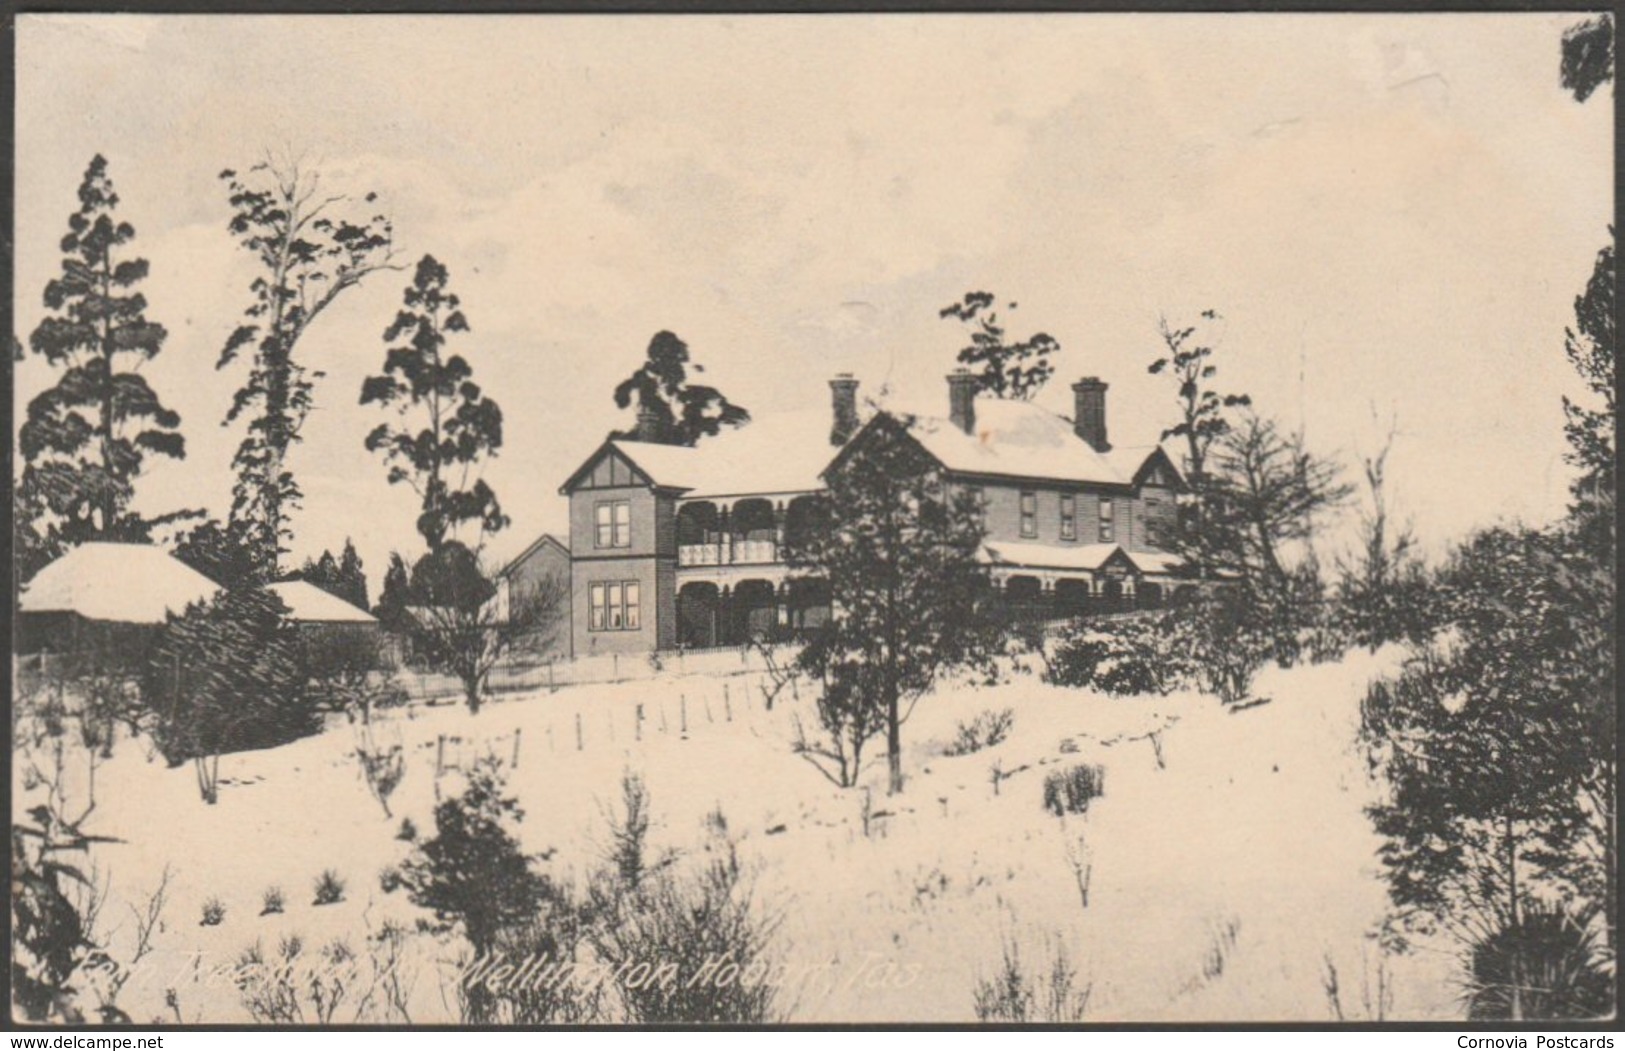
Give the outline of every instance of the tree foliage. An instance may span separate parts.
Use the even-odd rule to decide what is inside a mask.
[[[1366,484],[1364,504],[1359,513],[1357,547],[1353,554],[1339,559],[1336,589],[1337,620],[1349,639],[1373,652],[1384,643],[1404,641],[1419,645],[1427,640],[1434,626],[1431,587],[1409,523],[1396,520],[1388,488],[1387,461],[1393,447],[1392,429],[1379,452],[1362,458],[1362,466]]]
[[[363,610],[369,610],[367,585],[363,563],[351,540],[347,537],[340,557],[335,558],[331,551],[324,551],[320,557],[315,559],[308,558],[299,571],[299,578]]]
[[[984,291],[970,291],[959,301],[940,309],[938,317],[959,319],[969,331],[971,342],[957,353],[957,361],[970,369],[977,379],[978,389],[1002,398],[1029,400],[1040,390],[1053,374],[1052,356],[1060,351],[1060,343],[1042,331],[1020,341],[1009,341],[995,305],[995,295]],[[1005,309],[1012,311],[1018,306],[1012,300]]]
[[[1372,684],[1362,708],[1362,728],[1374,765],[1385,773],[1389,797],[1370,812],[1385,843],[1381,851],[1393,902],[1414,926],[1442,925],[1469,946],[1487,943],[1505,928],[1518,928],[1532,903],[1545,898],[1602,897],[1612,853],[1611,759],[1601,762],[1613,746],[1595,737],[1591,635],[1585,625],[1597,616],[1572,589],[1561,537],[1531,530],[1495,529],[1480,532],[1455,553],[1441,577],[1449,630],[1419,653],[1397,677]]]
[[[614,401],[618,408],[625,409],[636,403],[639,412],[652,413],[656,442],[693,447],[701,438],[718,435],[723,427],[739,427],[749,422],[750,416],[746,409],[733,403],[714,387],[690,382],[690,373],[703,373],[703,366],[692,360],[687,344],[670,331],[660,331],[651,339],[643,365],[614,388]],[[639,437],[639,430],[634,428],[614,433],[616,438],[629,439]]]
[[[470,713],[478,714],[489,674],[501,659],[513,652],[543,652],[568,620],[568,582],[556,576],[546,576],[526,589],[502,584],[484,571],[475,552],[455,541],[449,541],[421,558],[412,569],[408,598],[411,637],[416,651],[437,669],[456,677],[463,687]]]
[[[287,459],[313,406],[314,383],[323,373],[307,368],[297,355],[302,338],[315,322],[342,294],[376,271],[391,267],[393,230],[389,219],[378,213],[366,218],[340,216],[340,209],[354,211],[353,202],[343,194],[323,194],[319,174],[304,169],[296,162],[285,164],[266,159],[240,175],[229,168],[219,176],[227,184],[232,215],[228,229],[254,258],[258,269],[242,322],[226,340],[217,367],[224,368],[246,353],[250,369],[226,416],[227,425],[247,415],[247,432],[236,454],[231,525],[249,540],[259,583],[274,580],[291,534],[289,519],[303,497]],[[363,203],[371,206],[377,195],[368,192]]]
[[[146,540],[153,524],[130,510],[135,484],[150,455],[184,460],[185,444],[178,414],[164,405],[139,369],[160,352],[167,334],[163,326],[146,318],[147,300],[137,288],[148,274],[149,263],[129,253],[136,230],[116,215],[120,201],[101,155],[91,160],[78,191],[80,208],[68,218],[68,231],[61,240],[61,273],[46,284],[43,302],[50,312],[30,334],[29,348],[58,372],[55,384],[30,400],[17,438],[24,466],[15,503],[25,553],[40,547],[53,551],[89,540]]]
[[[210,602],[191,605],[181,616],[171,616],[152,648],[141,682],[142,701],[155,715],[154,740],[172,766],[189,759],[207,761],[225,753],[275,746],[318,731],[321,718],[307,693],[296,626],[287,619],[288,609],[272,592],[250,587],[223,590]]]
[[[1564,33],[1562,42],[1561,81],[1563,87],[1571,92],[1577,101],[1584,102],[1603,84],[1613,82],[1614,52],[1614,26],[1612,12],[1604,13],[1571,27]]]
[[[365,438],[368,450],[385,454],[391,485],[407,481],[421,497],[422,512],[416,525],[433,551],[460,523],[477,520],[483,533],[498,531],[508,523],[495,494],[482,477],[469,482],[469,474],[502,445],[502,411],[472,379],[473,369],[463,356],[445,352],[447,335],[470,331],[458,296],[448,290],[449,271],[433,257],[426,254],[417,264],[413,280],[403,293],[404,306],[382,336],[388,347],[383,372],[363,381],[360,403],[395,407],[402,421],[397,425],[380,424]],[[408,415],[422,416],[421,425],[405,423]]]
[[[985,533],[974,494],[949,484],[938,467],[894,416],[882,416],[864,432],[864,441],[849,446],[827,475],[828,498],[819,505],[820,522],[788,553],[792,565],[819,574],[829,582],[834,615],[798,658],[803,669],[826,685],[826,704],[842,712],[847,727],[863,727],[878,712],[886,728],[890,791],[902,791],[901,728],[918,699],[955,668],[986,664],[997,646],[989,580],[978,558]]]

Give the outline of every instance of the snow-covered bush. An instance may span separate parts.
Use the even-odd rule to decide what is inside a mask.
[[[1093,621],[1079,619],[1063,629],[1050,662],[1049,681],[1059,685],[1095,689],[1112,696],[1129,696],[1154,693],[1165,695],[1186,685],[1195,673],[1189,627],[1189,613],[1181,610]]]
[[[1058,816],[1086,813],[1092,800],[1103,795],[1104,769],[1097,764],[1081,764],[1062,771],[1054,771],[1046,776],[1043,789],[1043,804],[1046,809]]]
[[[984,710],[967,723],[962,721],[957,725],[955,739],[945,749],[944,754],[951,756],[969,755],[986,748],[995,746],[1006,739],[1014,723],[1014,710],[1007,707],[998,711]]]

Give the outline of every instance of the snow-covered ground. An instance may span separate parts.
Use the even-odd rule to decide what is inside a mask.
[[[457,767],[488,751],[511,763],[510,787],[526,811],[520,837],[550,874],[579,880],[606,850],[605,808],[616,803],[623,770],[641,773],[653,798],[655,847],[693,851],[704,839],[707,814],[720,808],[751,872],[759,905],[779,919],[774,952],[801,980],[784,996],[797,1021],[972,1021],[975,982],[994,973],[1008,944],[1031,970],[1043,970],[1060,943],[1091,989],[1088,1020],[1331,1020],[1323,979],[1328,959],[1337,970],[1346,1017],[1365,1017],[1361,985],[1376,986],[1382,956],[1369,936],[1386,908],[1366,806],[1373,792],[1354,739],[1364,684],[1398,659],[1391,651],[1328,665],[1262,673],[1257,692],[1272,702],[1235,713],[1198,694],[1121,700],[1046,685],[1026,674],[992,687],[957,684],[922,700],[904,729],[906,793],[885,797],[883,744],[871,743],[865,781],[873,814],[864,835],[864,789],[838,790],[789,749],[794,715],[813,725],[811,699],[783,693],[771,713],[764,708],[761,673],[667,669],[644,681],[571,686],[502,698],[473,718],[454,703],[410,707],[375,718],[374,740],[404,745],[408,769],[386,815],[367,789],[353,754],[358,730],[337,718],[322,735],[272,750],[223,757],[219,804],[202,803],[190,764],[172,770],[127,739],[96,773],[96,809],[88,830],[124,840],[96,849],[96,869],[111,889],[100,926],[113,929],[111,955],[122,958],[135,928],[130,909],[172,871],[163,930],[120,998],[136,1021],[175,1016],[164,991],[173,987],[184,1020],[247,1021],[236,992],[219,972],[258,940],[269,956],[283,936],[298,934],[309,947],[341,938],[357,948],[388,919],[411,926],[418,913],[401,892],[384,893],[378,874],[411,852],[396,836],[403,815],[431,835],[436,791],[457,792]],[[1459,1017],[1447,956],[1425,951],[1385,958],[1394,1019]],[[412,935],[413,1022],[456,1021],[448,987],[458,978],[450,942]],[[1105,792],[1086,815],[1057,818],[1041,807],[1043,776],[1081,761],[1103,765]],[[1015,710],[1014,730],[1001,745],[959,758],[942,754],[958,723],[1004,706]],[[344,902],[313,906],[313,881],[328,868],[348,882]],[[286,892],[285,913],[261,917],[261,892],[274,884]],[[203,903],[217,897],[227,911],[218,926],[200,925]],[[1076,864],[1089,865],[1088,907],[1082,905]],[[1160,729],[1164,767],[1146,734]]]

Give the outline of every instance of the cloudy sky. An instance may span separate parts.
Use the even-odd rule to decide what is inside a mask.
[[[1391,416],[1401,431],[1391,462],[1395,493],[1430,545],[1497,518],[1546,521],[1564,504],[1560,396],[1576,390],[1561,341],[1612,214],[1611,101],[1577,104],[1558,84],[1559,40],[1572,15],[1243,15],[258,17],[20,15],[17,21],[16,329],[32,330],[86,162],[103,152],[152,273],[144,291],[171,337],[148,377],[185,419],[188,460],[154,466],[141,486],[142,507],[227,509],[237,431],[220,425],[241,369],[214,370],[219,348],[246,306],[253,269],[229,236],[221,172],[273,153],[301,155],[332,190],[377,191],[393,217],[403,260],[431,252],[448,265],[473,327],[459,347],[506,410],[506,447],[486,473],[515,522],[493,549],[503,555],[564,522],[557,487],[619,417],[609,395],[660,328],[681,334],[716,384],[759,415],[826,404],[828,376],[844,370],[906,402],[937,404],[961,334],[937,309],[975,287],[1018,301],[1011,328],[1052,333],[1065,348],[1043,403],[1069,412],[1068,381],[1092,373],[1109,380],[1111,432],[1119,443],[1152,440],[1170,417],[1171,391],[1145,368],[1158,351],[1157,320],[1222,312],[1222,378],[1328,451],[1350,458],[1375,447]],[[414,550],[414,499],[361,444],[380,415],[357,404],[361,378],[377,369],[406,274],[387,273],[347,295],[304,339],[304,362],[327,372],[294,464],[308,495],[297,523],[300,556],[354,536],[376,578],[389,549]],[[50,380],[32,361],[18,371],[20,405]]]

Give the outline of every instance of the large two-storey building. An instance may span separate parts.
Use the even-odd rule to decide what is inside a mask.
[[[794,634],[815,627],[830,615],[825,582],[791,568],[782,556],[787,541],[812,525],[826,472],[842,469],[841,450],[852,442],[879,440],[877,420],[860,420],[857,380],[843,374],[830,381],[831,410],[764,418],[687,448],[652,441],[653,418],[640,417],[638,438],[604,441],[560,488],[570,506],[571,650],[576,656],[739,644],[756,635]],[[938,463],[952,483],[975,489],[986,519],[985,556],[992,578],[1012,603],[1039,616],[1161,605],[1177,583],[1175,558],[1166,551],[1182,477],[1161,447],[1113,448],[1106,435],[1106,383],[1091,377],[1074,384],[1075,412],[1070,420],[1028,402],[975,397],[973,376],[958,371],[948,377],[947,415],[897,416],[882,440],[912,440]]]

